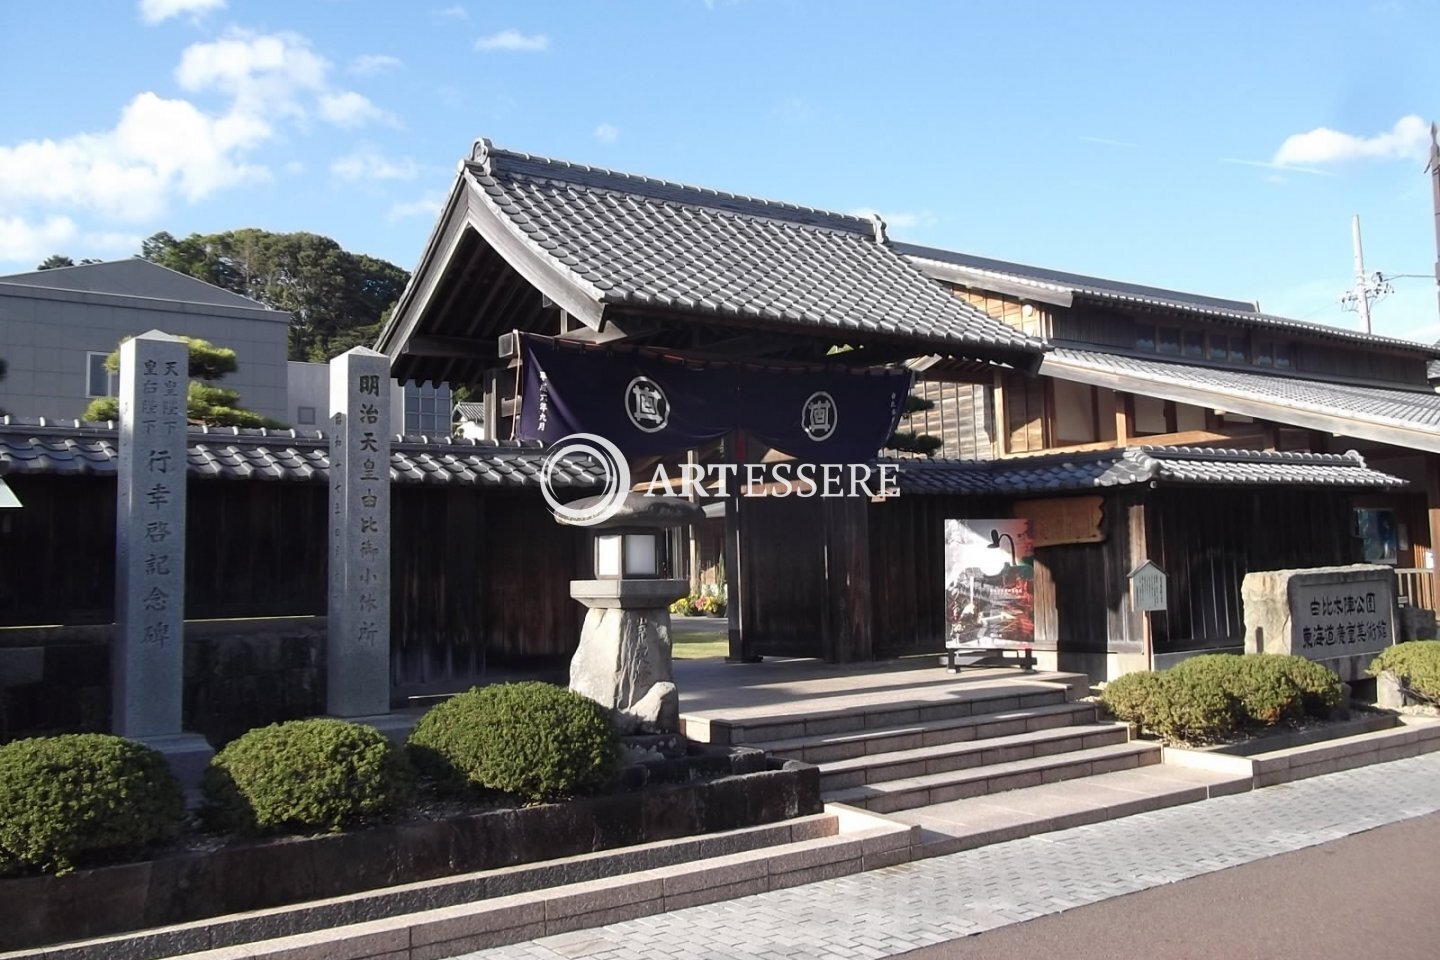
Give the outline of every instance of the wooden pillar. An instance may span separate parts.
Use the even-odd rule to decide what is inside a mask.
[[[1005,397],[1005,388],[1003,372],[997,370],[994,375],[993,396],[993,409],[995,425],[994,433],[996,457],[1006,457],[1010,451],[1010,434]]]
[[[1116,403],[1115,422],[1116,428],[1116,447],[1123,447],[1128,445],[1133,435],[1133,395],[1116,391]]]
[[[835,663],[874,660],[872,623],[870,547],[868,534],[869,502],[864,498],[846,496],[820,500],[825,523],[826,615],[824,634],[825,660]]]
[[[1425,456],[1427,507],[1432,566],[1430,570],[1431,584],[1430,596],[1440,598],[1440,584],[1436,581],[1440,573],[1440,455],[1432,453]]]
[[[746,439],[743,431],[736,431],[726,438],[724,449],[726,458],[738,466],[735,475],[726,483],[725,550],[727,585],[727,609],[729,649],[727,660],[734,662],[754,662],[760,659],[754,652],[746,628],[749,618],[746,607],[752,595],[747,581],[748,565],[746,555],[742,488],[746,458]]]
[[[1148,558],[1147,508],[1143,500],[1127,506],[1127,522],[1129,570],[1133,570]],[[1153,669],[1153,640],[1151,626],[1151,615],[1131,610],[1127,582],[1126,607],[1135,631],[1131,636],[1140,639],[1147,669]]]

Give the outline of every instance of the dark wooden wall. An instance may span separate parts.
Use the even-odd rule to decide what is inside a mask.
[[[1151,617],[1156,653],[1163,653],[1240,644],[1244,636],[1241,585],[1246,572],[1351,563],[1359,560],[1359,542],[1350,536],[1350,498],[1343,493],[1298,489],[1271,490],[1183,489],[1170,488],[1154,491],[1148,500],[1147,529],[1149,556],[1169,577],[1169,610]]]
[[[525,666],[537,660],[569,657],[577,644],[584,607],[569,598],[569,580],[590,574],[586,533],[555,524],[537,491],[496,491],[479,488],[397,485],[392,490],[392,678],[398,691],[419,692],[461,689],[497,666]],[[327,490],[323,483],[191,480],[188,489],[186,618],[191,620],[325,615],[327,602]],[[0,626],[105,624],[114,621],[114,481],[102,477],[13,476],[6,480],[25,506],[0,515]]]

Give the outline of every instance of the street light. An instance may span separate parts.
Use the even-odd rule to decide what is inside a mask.
[[[1005,539],[1010,541],[1011,566],[1018,566],[1018,559],[1016,555],[1016,546],[1013,536],[1007,533],[1002,533],[997,529],[992,529],[991,534],[991,541],[987,548],[992,549],[1000,549],[1000,540]]]

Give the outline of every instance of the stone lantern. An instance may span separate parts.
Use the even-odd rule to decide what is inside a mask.
[[[678,732],[678,696],[672,673],[669,605],[689,593],[689,581],[669,570],[666,529],[693,523],[704,515],[700,507],[684,499],[630,494],[612,517],[592,525],[595,579],[571,581],[571,596],[588,607],[578,648],[570,664],[570,688],[610,709],[620,733],[672,734]],[[587,501],[570,505],[583,510]]]

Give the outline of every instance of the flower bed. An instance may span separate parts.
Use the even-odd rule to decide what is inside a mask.
[[[148,860],[80,870],[65,875],[0,878],[0,914],[10,919],[0,929],[0,949],[19,949],[343,895],[364,890],[662,840],[776,822],[822,811],[817,767],[768,760],[754,750],[694,749],[690,758],[629,768],[622,774],[620,792],[566,802],[411,820],[342,833],[263,840],[229,839],[211,849],[176,850]],[[656,781],[721,773],[716,779],[671,783]]]

